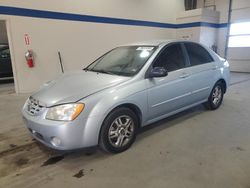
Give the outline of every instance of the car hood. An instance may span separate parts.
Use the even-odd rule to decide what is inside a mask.
[[[127,77],[112,75],[87,71],[80,71],[82,72],[77,72],[65,74],[60,78],[44,85],[40,90],[32,95],[32,97],[48,107],[55,105],[66,103],[75,102],[79,100],[95,93],[116,85],[126,81],[131,78]]]

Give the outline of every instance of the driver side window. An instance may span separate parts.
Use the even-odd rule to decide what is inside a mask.
[[[183,54],[182,49],[180,44],[172,44],[164,49],[157,58],[153,65],[153,69],[155,67],[163,67],[169,72],[184,68],[185,66],[185,59]]]

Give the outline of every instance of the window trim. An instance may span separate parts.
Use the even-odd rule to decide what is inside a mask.
[[[200,44],[198,43],[188,41],[184,41],[186,42],[183,42],[183,47],[186,49],[184,50],[188,60],[188,67],[193,67],[207,64],[215,62],[215,61],[213,57],[207,49]],[[197,45],[206,51],[209,55],[212,60],[212,61],[209,62],[196,65],[192,65],[191,63],[189,54],[185,44],[195,44]]]
[[[181,50],[183,54],[184,58],[184,67],[182,69],[184,69],[188,67],[188,60],[183,48],[183,42],[173,42],[166,44],[158,53],[147,70],[145,74],[145,79],[150,78],[149,76],[151,69],[152,71],[153,65],[157,59],[164,51],[164,50],[172,45],[179,44],[181,46]],[[179,70],[181,70],[179,69],[172,71],[169,72],[173,72]]]

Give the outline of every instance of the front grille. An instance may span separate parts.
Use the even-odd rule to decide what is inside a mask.
[[[30,97],[27,104],[27,112],[32,115],[37,116],[35,115],[39,115],[39,113],[43,110],[45,106],[43,105],[37,100],[32,97]]]

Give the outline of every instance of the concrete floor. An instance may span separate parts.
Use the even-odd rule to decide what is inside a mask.
[[[217,111],[207,111],[201,105],[159,122],[142,131],[132,148],[123,153],[115,155],[105,154],[97,150],[92,153],[86,153],[86,151],[80,151],[68,154],[57,153],[44,147],[33,140],[23,125],[20,110],[25,100],[28,95],[17,95],[12,92],[0,92],[0,187],[54,187],[116,187],[149,187],[198,188],[204,187],[211,188],[250,188],[250,90],[250,74],[232,74],[232,85],[225,97],[223,105]]]

